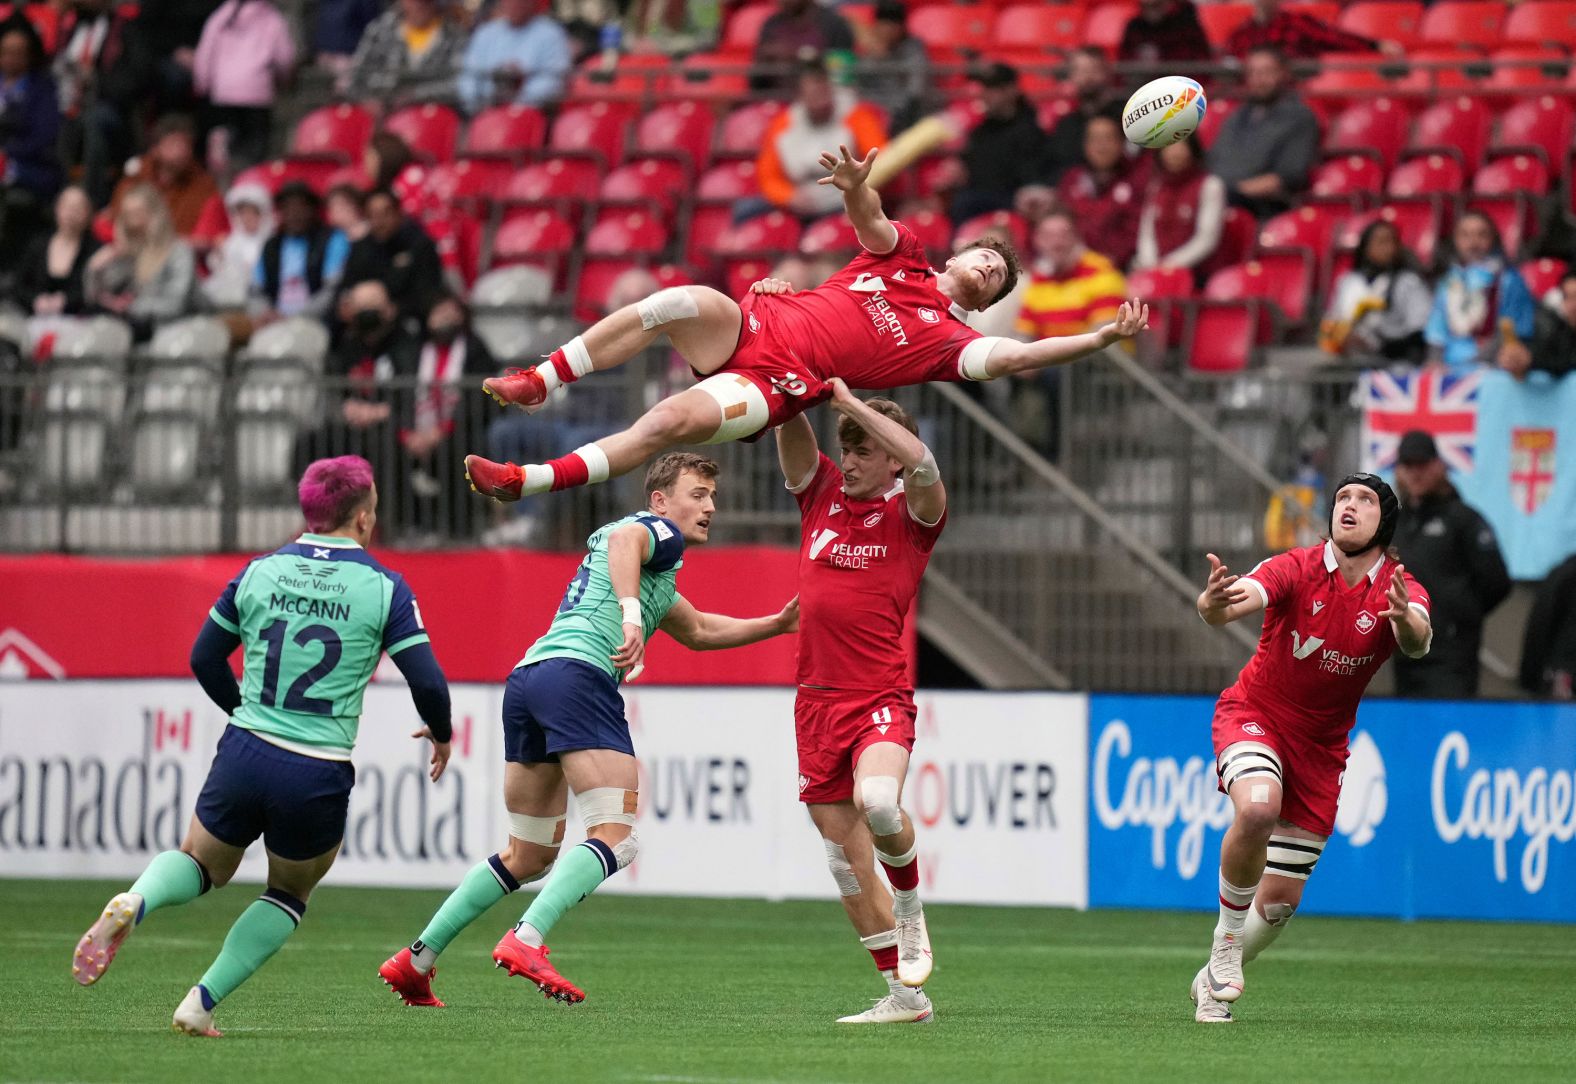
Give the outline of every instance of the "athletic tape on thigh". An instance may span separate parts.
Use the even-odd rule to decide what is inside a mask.
[[[902,830],[902,814],[899,805],[900,783],[894,776],[871,776],[863,779],[860,785],[860,798],[870,830],[877,836],[894,836]]]
[[[1270,838],[1267,851],[1266,873],[1305,881],[1313,870],[1325,846],[1324,841],[1279,834],[1273,834]]]
[[[752,435],[766,426],[770,412],[765,395],[753,382],[737,374],[719,373],[700,381],[696,386],[715,400],[721,409],[722,421],[717,431],[702,444],[712,444],[733,441]]]
[[[564,836],[565,817],[539,817],[509,812],[509,835],[513,838],[526,842],[546,847],[555,847],[560,845]]]
[[[845,849],[829,840],[823,840],[828,866],[842,896],[847,897],[860,894],[861,890],[854,870],[847,858]]]
[[[1264,744],[1255,742],[1237,742],[1227,747],[1220,755],[1217,765],[1218,775],[1227,791],[1240,779],[1256,777],[1271,778],[1278,784],[1282,782],[1282,771],[1278,756],[1272,748]]]
[[[645,331],[677,320],[698,317],[698,304],[684,287],[669,287],[658,291],[637,303],[636,307]]]
[[[614,787],[592,788],[575,797],[584,824],[588,831],[601,824],[613,823],[634,827],[637,804],[637,791]]]

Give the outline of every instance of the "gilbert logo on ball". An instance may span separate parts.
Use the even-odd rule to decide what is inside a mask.
[[[1154,149],[1185,139],[1199,127],[1207,110],[1207,101],[1202,86],[1194,80],[1179,76],[1166,76],[1152,81],[1139,88],[1127,101],[1122,116],[1123,132],[1129,141],[1143,147]]]

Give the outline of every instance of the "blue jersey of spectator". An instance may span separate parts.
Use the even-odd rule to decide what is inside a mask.
[[[1530,341],[1535,329],[1535,303],[1520,273],[1506,260],[1497,229],[1486,215],[1470,211],[1458,220],[1453,235],[1455,258],[1436,288],[1433,308],[1424,330],[1425,341],[1447,366],[1458,367],[1494,363],[1512,333],[1516,340]]]
[[[497,101],[537,104],[561,97],[572,65],[571,44],[565,28],[545,12],[545,0],[497,0],[497,16],[475,30],[464,54],[459,84],[460,96],[471,113]]]

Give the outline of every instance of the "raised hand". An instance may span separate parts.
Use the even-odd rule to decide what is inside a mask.
[[[751,285],[750,292],[765,295],[781,295],[794,293],[795,289],[791,283],[782,279],[768,277],[757,281]]]
[[[1407,617],[1410,605],[1410,595],[1404,579],[1404,565],[1397,564],[1394,569],[1387,593],[1388,608],[1379,616],[1383,619],[1392,620],[1401,620]]]
[[[1204,592],[1204,608],[1210,611],[1219,612],[1249,599],[1248,588],[1238,585],[1239,576],[1231,573],[1214,553],[1206,554],[1212,568]]]
[[[862,159],[854,159],[846,145],[839,145],[840,158],[824,151],[819,160],[821,166],[828,171],[828,176],[820,178],[817,183],[823,185],[831,184],[843,192],[852,191],[865,183],[877,156],[878,148],[872,147]]]
[[[1131,302],[1123,302],[1119,308],[1114,321],[1106,325],[1101,329],[1109,341],[1113,342],[1120,339],[1131,338],[1139,332],[1148,329],[1149,307],[1135,297]]]

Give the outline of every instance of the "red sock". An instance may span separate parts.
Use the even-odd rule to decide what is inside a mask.
[[[589,479],[589,470],[583,458],[578,453],[572,452],[560,458],[549,460],[546,464],[553,472],[552,492],[586,485]]]
[[[548,359],[563,384],[575,382],[578,378],[574,373],[562,349],[554,350]]]
[[[893,866],[884,861],[880,862],[886,872],[889,882],[894,889],[906,891],[912,891],[917,889],[919,882],[919,865],[917,856],[904,866]]]
[[[872,957],[878,970],[883,972],[895,971],[898,965],[898,949],[896,945],[868,950]]]

